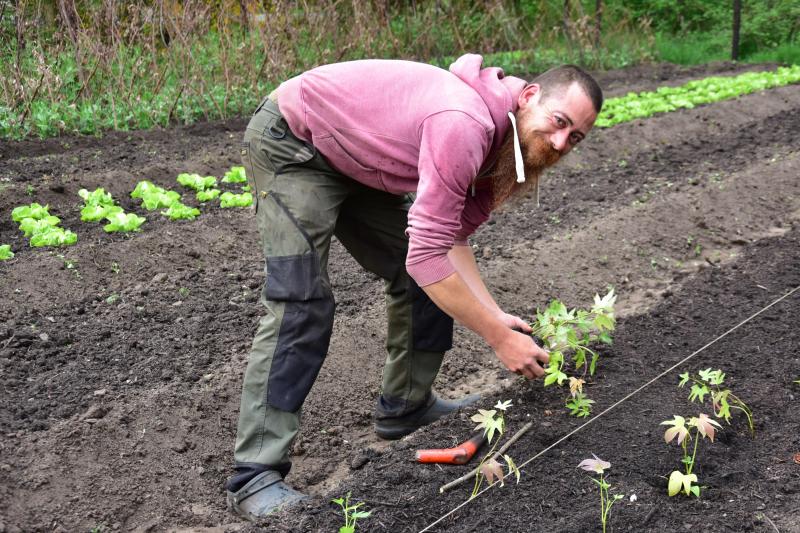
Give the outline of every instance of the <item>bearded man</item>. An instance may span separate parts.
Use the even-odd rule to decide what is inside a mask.
[[[602,92],[594,79],[574,65],[549,70],[529,83],[495,68],[483,68],[481,55],[464,55],[446,70],[409,61],[365,60],[321,66],[284,82],[259,106],[247,128],[241,152],[255,200],[255,212],[266,263],[266,280],[261,300],[267,309],[254,339],[244,380],[235,453],[235,474],[225,482],[230,509],[251,520],[302,499],[303,495],[282,482],[291,465],[288,454],[299,427],[301,408],[328,351],[335,305],[327,273],[330,242],[334,235],[363,267],[384,279],[388,315],[387,356],[375,416],[375,432],[384,439],[398,439],[477,399],[474,395],[457,401],[444,401],[431,391],[445,352],[452,347],[453,318],[482,337],[509,370],[529,378],[541,376],[549,355],[533,342],[527,322],[501,310],[482,280],[467,239],[496,209],[513,197],[535,189],[537,201],[539,175],[588,135],[602,106]]]

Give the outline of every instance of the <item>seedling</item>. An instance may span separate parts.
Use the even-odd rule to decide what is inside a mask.
[[[570,378],[565,372],[566,364],[566,356],[570,354],[576,371],[581,372],[580,376],[569,379],[570,387],[570,395],[566,401],[566,405],[574,416],[585,417],[590,416],[592,400],[588,399],[583,390],[584,378],[588,375],[594,375],[599,358],[599,354],[588,347],[591,343],[599,341],[610,345],[612,341],[610,334],[615,329],[614,305],[616,297],[612,288],[603,298],[596,294],[591,310],[574,309],[570,310],[559,300],[553,300],[543,312],[537,311],[531,334],[541,339],[550,356],[549,362],[545,369],[544,387],[555,384],[562,385]]]
[[[338,529],[339,533],[354,533],[356,529],[356,521],[359,519],[366,518],[371,515],[371,511],[359,511],[358,508],[365,504],[362,501],[353,505],[350,504],[350,498],[351,494],[349,491],[344,498],[337,498],[330,501],[337,504],[341,507],[345,522],[345,524]]]
[[[12,220],[19,223],[26,218],[41,219],[47,216],[49,216],[48,205],[43,206],[35,202],[29,205],[16,207],[12,211]]]
[[[246,177],[245,168],[241,166],[234,166],[228,171],[224,175],[221,182],[228,183],[243,183],[247,181]]]
[[[252,204],[253,200],[252,194],[249,192],[245,192],[240,194],[236,194],[229,192],[223,192],[220,197],[220,208],[244,207],[248,207]]]
[[[498,401],[492,410],[479,409],[477,414],[472,416],[471,420],[478,423],[474,430],[483,429],[487,440],[492,446],[479,463],[472,492],[470,498],[475,498],[485,478],[487,485],[491,485],[497,480],[502,488],[504,485],[503,467],[493,456],[499,442],[499,437],[504,433],[505,427],[504,413],[511,405],[511,400]],[[510,455],[506,454],[502,456],[508,468],[508,475],[514,474],[518,484],[521,473]],[[494,439],[496,432],[498,438]]]
[[[161,214],[170,218],[170,220],[175,220],[186,219],[191,220],[200,215],[199,209],[188,206],[178,201],[172,203],[166,211],[162,211]]]
[[[196,197],[198,201],[202,202],[206,202],[218,198],[222,192],[218,189],[213,188],[211,189],[204,190],[196,192]]]
[[[49,227],[40,233],[37,233],[31,236],[30,243],[31,247],[61,246],[74,245],[77,241],[77,235],[71,231],[56,226],[54,227]]]
[[[79,196],[84,199],[85,205],[81,211],[81,221],[97,222],[113,215],[122,212],[122,208],[116,205],[110,193],[108,193],[102,188],[97,188],[91,193],[86,189],[80,189],[78,192]]]
[[[725,376],[721,369],[714,370],[708,368],[700,371],[695,375],[687,372],[680,375],[681,379],[678,386],[682,388],[691,381],[692,385],[689,396],[689,400],[700,404],[704,403],[706,396],[710,397],[715,416],[725,420],[729,425],[732,416],[731,409],[739,410],[745,414],[751,434],[754,434],[754,424],[752,410],[737,396],[732,393],[730,389],[723,388]]]
[[[660,423],[669,426],[664,435],[665,443],[670,444],[673,440],[682,446],[683,456],[681,461],[685,466],[685,473],[678,470],[673,471],[670,475],[668,483],[668,496],[674,496],[681,492],[687,495],[694,495],[699,498],[701,487],[697,484],[698,478],[693,472],[696,462],[698,445],[701,438],[707,438],[713,442],[716,429],[721,429],[721,425],[706,415],[701,413],[696,417],[692,417],[687,423],[684,417],[675,415],[673,419]],[[694,444],[691,455],[688,450],[688,442],[693,439]]]
[[[142,206],[146,209],[150,211],[161,208],[168,208],[177,201],[180,201],[180,194],[174,191],[167,190],[155,185],[151,182],[145,180],[139,182],[131,194],[131,198],[140,198],[142,201]]]
[[[177,176],[178,183],[199,192],[215,187],[217,183],[217,178],[213,176],[209,176],[203,177],[198,174],[182,173]]]
[[[0,245],[0,261],[4,261],[13,258],[15,254],[11,250],[9,244]]]
[[[114,211],[105,217],[110,222],[103,227],[106,232],[124,232],[139,231],[141,225],[146,221],[146,217],[141,217],[133,213],[123,213],[121,209],[118,211]]]
[[[580,462],[578,467],[584,470],[598,475],[598,478],[589,477],[600,488],[600,500],[602,531],[605,533],[611,508],[615,502],[624,497],[624,495],[618,494],[609,495],[609,491],[611,488],[610,484],[604,479],[604,472],[610,468],[611,463],[603,460],[592,454],[594,459],[586,459]]]

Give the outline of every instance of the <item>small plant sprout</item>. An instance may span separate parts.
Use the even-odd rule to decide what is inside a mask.
[[[625,495],[617,494],[610,495],[609,491],[611,488],[610,484],[605,480],[604,475],[605,471],[610,469],[611,463],[603,460],[592,454],[594,458],[582,460],[577,467],[597,475],[597,478],[589,477],[593,482],[598,485],[600,492],[601,520],[603,533],[605,533],[611,508],[616,501],[623,498]]]
[[[213,176],[209,176],[203,177],[198,174],[192,173],[182,173],[177,176],[178,183],[199,192],[215,187],[217,183],[217,178]]]
[[[488,485],[492,485],[495,481],[499,481],[501,487],[505,485],[502,465],[493,456],[499,442],[499,437],[504,433],[505,427],[504,413],[512,405],[510,400],[496,402],[495,409],[489,410],[479,409],[477,414],[472,416],[471,420],[478,423],[474,430],[483,429],[487,440],[492,446],[479,463],[475,477],[475,484],[470,498],[474,498],[478,493],[485,478]],[[508,475],[514,474],[518,484],[521,473],[512,458],[507,454],[503,456],[508,469]],[[496,433],[498,438],[494,438]]]
[[[696,461],[698,445],[701,438],[707,438],[713,442],[717,428],[721,428],[720,424],[701,412],[697,417],[691,417],[687,423],[684,417],[676,415],[672,420],[665,421],[660,424],[669,426],[664,435],[665,442],[669,444],[674,441],[681,445],[683,453],[681,461],[685,467],[685,473],[677,469],[671,473],[668,483],[668,496],[676,496],[680,491],[688,496],[692,494],[699,498],[701,488],[697,484],[698,478],[693,472]],[[690,440],[695,440],[691,454],[689,453],[688,446]]]
[[[591,310],[575,309],[569,310],[560,300],[553,300],[543,312],[537,310],[535,322],[531,326],[533,335],[541,339],[550,356],[549,362],[545,369],[544,387],[556,384],[560,386],[569,380],[570,394],[566,401],[566,407],[570,409],[570,414],[580,417],[589,417],[594,401],[587,398],[583,388],[587,374],[594,375],[599,354],[588,346],[597,341],[608,344],[612,342],[610,334],[615,328],[614,306],[616,299],[613,288],[602,298],[596,293]],[[579,377],[569,377],[566,372],[566,358],[570,354],[576,371],[581,373]]]
[[[4,261],[13,258],[15,254],[11,250],[11,246],[8,244],[0,245],[0,261]]]
[[[224,175],[221,182],[228,183],[243,183],[247,181],[246,177],[245,168],[241,166],[234,166],[228,171]]]
[[[337,504],[341,507],[345,522],[345,524],[338,529],[339,533],[354,533],[356,529],[356,520],[366,518],[371,515],[371,511],[359,511],[358,508],[365,504],[362,502],[356,503],[355,505],[351,505],[350,500],[351,493],[349,491],[346,496],[342,498],[337,498],[330,501]]]
[[[253,202],[253,195],[249,192],[245,192],[240,194],[236,194],[229,192],[225,192],[220,195],[220,208],[249,207]]]
[[[731,409],[735,409],[744,413],[747,419],[750,432],[754,434],[754,426],[752,410],[737,396],[732,393],[730,389],[723,387],[726,374],[719,369],[715,370],[709,368],[698,371],[696,375],[687,372],[680,375],[680,381],[678,386],[682,388],[690,382],[692,383],[689,396],[690,401],[702,404],[709,395],[715,416],[726,421],[729,425],[732,416]]]

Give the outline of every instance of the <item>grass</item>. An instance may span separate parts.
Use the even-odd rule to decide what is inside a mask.
[[[731,44],[730,35],[726,33],[717,34],[699,33],[685,35],[675,35],[657,34],[655,38],[655,55],[661,61],[684,65],[697,65],[717,61],[726,61],[731,59]],[[800,42],[784,43],[775,47],[752,51],[740,50],[739,62],[750,63],[778,63],[787,65],[800,64]]]

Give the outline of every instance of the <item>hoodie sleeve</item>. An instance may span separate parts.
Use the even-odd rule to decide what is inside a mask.
[[[480,122],[460,111],[446,111],[427,117],[420,126],[419,179],[416,198],[408,214],[408,227],[409,247],[406,263],[407,271],[419,286],[429,285],[447,277],[455,271],[447,256],[462,228],[462,219],[468,190],[488,152],[492,136]]]

